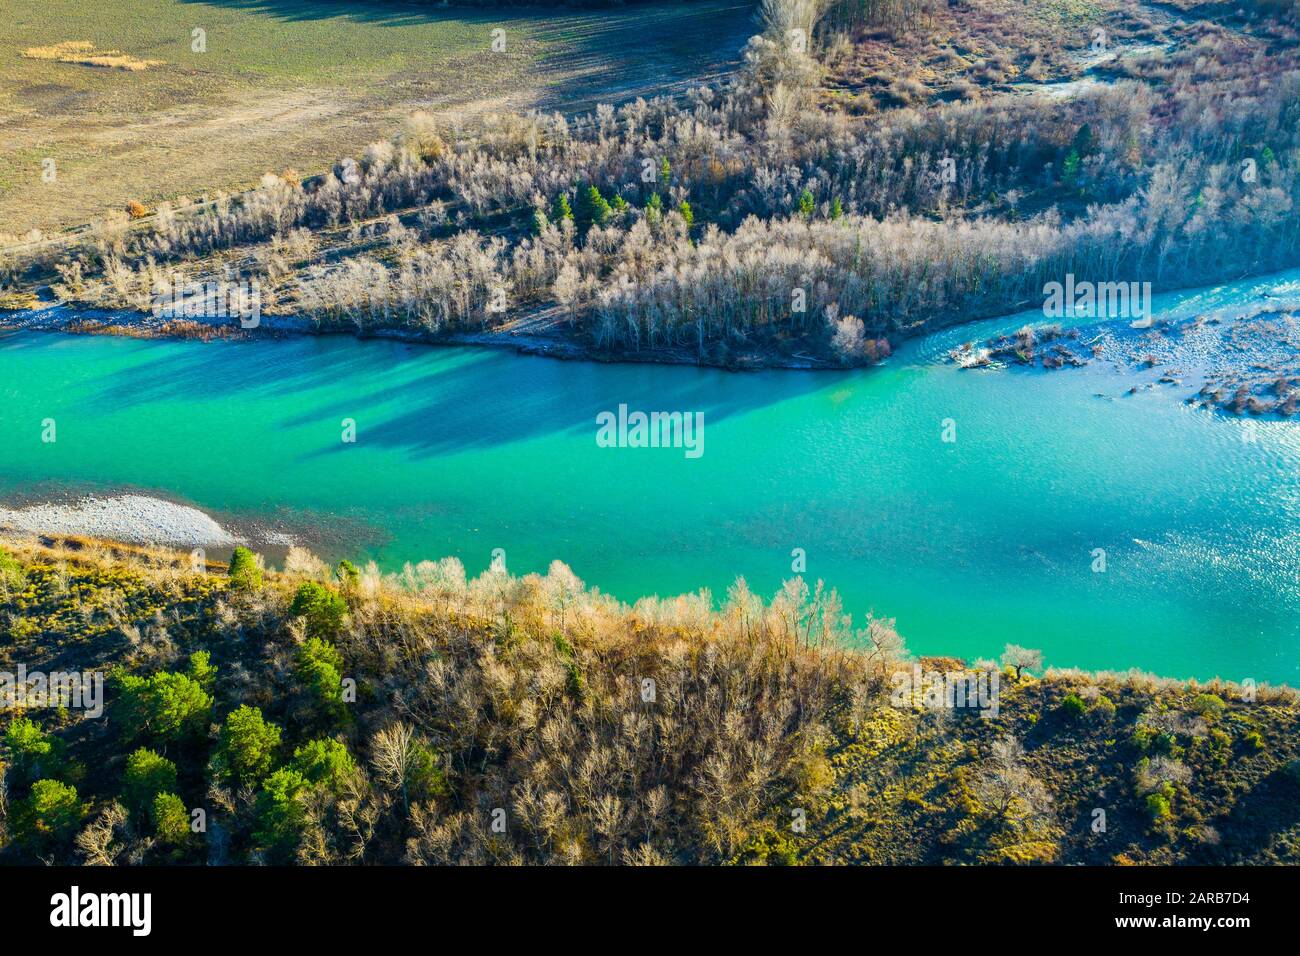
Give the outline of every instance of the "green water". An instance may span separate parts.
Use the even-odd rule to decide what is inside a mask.
[[[738,574],[768,595],[791,575],[792,549],[806,550],[807,576],[837,586],[849,611],[894,616],[912,651],[993,658],[1008,641],[1043,649],[1049,664],[1093,669],[1137,667],[1168,675],[1300,682],[1300,425],[1258,422],[1253,441],[1243,441],[1244,423],[1180,404],[1185,388],[1122,397],[1132,378],[1098,367],[1053,373],[965,372],[937,361],[946,346],[1024,321],[1012,317],[920,341],[880,368],[846,373],[733,373],[687,368],[566,363],[486,350],[440,349],[344,338],[204,344],[22,333],[0,339],[0,501],[70,490],[138,489],[188,501],[230,523],[271,520],[310,537],[327,553],[376,558],[384,567],[455,554],[476,574],[501,547],[513,573],[541,570],[559,557],[587,582],[624,599],[709,588],[719,597]],[[624,403],[633,409],[704,412],[704,455],[691,460],[679,449],[597,447],[595,417]],[[1230,302],[1269,288],[1300,289],[1295,274],[1157,302],[1164,309]],[[58,421],[57,443],[39,441],[44,418]],[[345,417],[356,420],[356,443],[340,440]],[[1092,570],[1097,547],[1107,551],[1104,574]],[[940,440],[948,418],[955,420],[956,442]]]

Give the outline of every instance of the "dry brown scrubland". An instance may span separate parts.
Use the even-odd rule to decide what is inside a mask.
[[[33,709],[6,733],[7,859],[116,862],[697,863],[1296,862],[1300,857],[1298,705],[1291,690],[1163,680],[1142,674],[1024,673],[983,662],[921,659],[923,670],[1000,676],[999,711],[991,717],[894,697],[898,679],[914,665],[888,620],[853,627],[829,590],[794,580],[766,602],[738,582],[719,603],[706,593],[622,605],[585,587],[558,561],[543,575],[512,576],[497,568],[469,581],[455,559],[411,565],[396,574],[328,567],[300,550],[290,554],[286,571],[191,569],[190,556],[74,539],[9,541],[0,566],[0,647],[5,669],[112,668],[105,719]],[[206,807],[210,826],[201,837],[169,828],[163,799],[141,805],[141,767],[158,757],[178,807]],[[152,692],[195,718],[189,731],[154,716]],[[257,761],[248,759],[250,724],[279,728]],[[339,702],[348,681],[356,681],[356,700]]]

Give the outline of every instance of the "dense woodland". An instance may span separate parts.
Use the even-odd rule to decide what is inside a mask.
[[[176,279],[258,278],[266,310],[309,316],[323,328],[405,328],[433,335],[488,330],[532,313],[556,314],[572,334],[609,355],[679,351],[715,363],[752,348],[831,354],[847,364],[869,362],[918,330],[1038,304],[1043,284],[1070,273],[1095,280],[1149,281],[1164,288],[1279,268],[1296,262],[1300,239],[1297,174],[1300,89],[1295,28],[1280,14],[1221,24],[1206,20],[1182,24],[1173,51],[1119,61],[1108,84],[1069,100],[1003,95],[886,109],[855,117],[826,106],[824,50],[870,29],[915,30],[961,11],[924,5],[830,5],[774,0],[761,6],[767,30],[750,40],[738,78],[679,97],[600,107],[590,116],[413,117],[399,134],[307,182],[291,171],[266,175],[259,189],[193,209],[160,208],[145,228],[133,228],[127,213],[98,225],[75,250],[9,256],[10,279],[57,268],[56,293],[81,304],[147,310],[157,291]],[[814,37],[804,53],[784,38],[805,26]]]
[[[737,581],[718,606],[707,592],[625,606],[587,589],[559,562],[544,575],[511,576],[499,565],[470,581],[456,559],[420,563],[389,575],[343,563],[333,569],[297,549],[278,573],[240,549],[228,566],[194,571],[190,556],[65,540],[9,542],[0,556],[0,659],[5,669],[102,671],[108,675],[103,717],[75,709],[12,709],[0,731],[0,857],[11,862],[158,863],[514,863],[577,864],[936,862],[1300,862],[1300,705],[1291,690],[1042,669],[1041,653],[1008,645],[1001,663],[924,659],[925,669],[1001,676],[999,710],[994,717],[894,697],[895,675],[911,671],[907,648],[889,620],[849,621],[831,590],[793,578],[768,602]]]

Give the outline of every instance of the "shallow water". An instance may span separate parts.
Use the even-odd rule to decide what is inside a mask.
[[[1135,378],[1099,367],[1048,373],[962,371],[940,360],[948,346],[1021,325],[1023,315],[944,332],[907,347],[882,368],[842,373],[772,372],[739,374],[689,368],[568,363],[487,350],[443,349],[344,338],[198,343],[20,333],[0,338],[0,501],[64,490],[141,489],[183,499],[232,523],[278,522],[336,555],[372,557],[393,570],[406,561],[456,554],[476,574],[500,547],[517,574],[563,559],[585,580],[624,599],[710,587],[719,598],[737,574],[768,595],[791,575],[792,549],[806,550],[807,576],[836,586],[849,612],[891,616],[915,652],[994,658],[1008,641],[1043,649],[1048,664],[1096,669],[1137,667],[1172,676],[1300,682],[1300,425],[1284,422],[1247,423],[1182,405],[1186,387],[1124,395]],[[679,448],[600,448],[595,416],[622,403],[633,409],[704,412],[704,454],[692,460]],[[1160,311],[1220,308],[1300,281],[1290,273],[1190,295],[1157,297]],[[56,420],[58,442],[41,443],[41,421]],[[356,443],[340,440],[347,418],[356,420]],[[945,418],[955,423],[956,442],[941,441]],[[1094,572],[1094,549],[1105,549],[1106,570]]]

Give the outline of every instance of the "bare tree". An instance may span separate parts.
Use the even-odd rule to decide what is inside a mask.
[[[1008,643],[1000,659],[1003,666],[1015,667],[1016,675],[1016,680],[1020,680],[1024,669],[1037,669],[1042,667],[1043,661],[1042,651],[1025,648],[1019,645]]]

